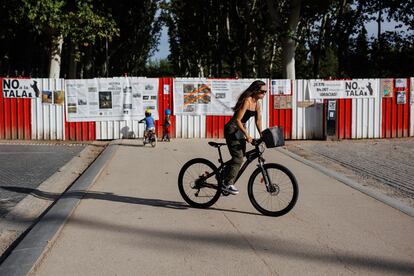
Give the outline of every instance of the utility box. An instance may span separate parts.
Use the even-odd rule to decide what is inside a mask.
[[[325,135],[327,140],[337,140],[337,101],[335,100],[327,100],[326,103],[326,124]]]

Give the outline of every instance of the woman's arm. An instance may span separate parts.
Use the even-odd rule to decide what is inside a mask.
[[[260,136],[262,136],[261,115],[262,110],[261,103],[262,102],[257,102],[257,109],[256,107],[257,114],[255,120],[256,118],[256,126],[259,132]]]
[[[241,108],[238,110],[236,118],[236,122],[239,128],[242,132],[246,138],[249,143],[253,142],[252,141],[252,138],[248,135],[247,131],[243,125],[241,121],[245,113],[249,106],[249,101],[250,100],[246,99],[243,104]]]

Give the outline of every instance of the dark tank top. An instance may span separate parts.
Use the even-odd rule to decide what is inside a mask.
[[[257,112],[257,111],[246,110],[244,115],[241,120],[242,124],[245,124],[251,117],[256,116]],[[230,127],[234,129],[232,132],[236,131],[238,128],[236,121],[237,115],[237,111],[226,125],[226,127]]]
[[[249,119],[257,114],[257,111],[246,110],[244,115],[242,119],[241,120],[241,121],[244,125]],[[236,115],[235,113],[234,117]]]

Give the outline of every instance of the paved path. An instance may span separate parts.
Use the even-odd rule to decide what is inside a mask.
[[[32,272],[33,275],[241,275],[344,275],[348,274],[371,275],[411,275],[414,270],[414,219],[274,150],[266,151],[267,161],[277,161],[289,167],[297,177],[300,184],[300,193],[298,203],[291,213],[279,218],[271,218],[257,214],[248,201],[245,184],[239,184],[241,195],[221,199],[214,207],[206,210],[189,208],[183,202],[177,190],[177,177],[180,166],[190,158],[201,156],[216,160],[215,150],[206,145],[206,140],[180,140],[169,143],[161,143],[155,148],[126,145],[116,147],[106,166],[57,235],[53,238]],[[241,183],[246,183],[251,168],[241,179]],[[81,190],[72,195],[78,197]]]

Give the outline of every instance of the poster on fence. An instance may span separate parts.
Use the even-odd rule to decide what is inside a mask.
[[[273,108],[276,109],[292,109],[292,96],[282,95],[274,95],[274,103]]]
[[[411,83],[410,84],[411,90],[410,99],[410,103],[413,104],[414,104],[414,78],[410,78]]]
[[[250,79],[225,80],[221,79],[215,79],[197,78],[193,79],[177,78],[174,81],[174,109],[176,114],[199,115],[233,115],[232,107],[234,107],[239,96],[254,80]],[[268,81],[262,80],[266,83]]]
[[[34,79],[22,79],[4,78],[2,81],[2,89],[4,98],[38,98],[42,96],[42,94],[39,88],[38,80]]]
[[[396,88],[400,88],[405,89],[406,87],[406,79],[402,78],[398,78],[400,79],[395,79],[395,86]]]
[[[291,95],[291,80],[287,79],[281,79],[279,80],[271,80],[271,94],[274,95]]]
[[[137,120],[143,118],[145,109],[150,109],[155,119],[158,119],[158,79],[153,79],[130,77],[123,77],[121,78],[105,78],[93,79],[71,80],[66,80],[66,108],[67,118],[69,122],[95,121],[118,120]]]
[[[357,79],[353,80],[310,80],[309,85],[310,99],[350,99],[373,98],[378,95],[378,88],[377,81],[372,79]]]
[[[381,79],[381,88],[380,90],[382,97],[393,97],[393,79],[389,78],[390,79]]]
[[[396,100],[397,104],[406,104],[406,92],[404,91],[397,91],[396,94]]]

